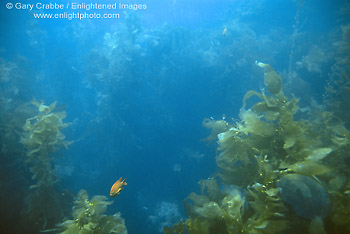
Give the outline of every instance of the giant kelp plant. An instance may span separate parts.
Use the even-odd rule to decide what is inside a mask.
[[[301,119],[296,117],[299,112],[298,99],[294,97],[288,98],[283,91],[282,79],[269,64],[255,62],[258,66],[264,69],[264,78],[266,89],[260,92],[248,91],[243,100],[243,107],[240,111],[241,121],[233,123],[221,120],[209,124],[206,120],[204,125],[212,128],[212,135],[207,139],[213,139],[213,134],[217,135],[219,155],[215,158],[220,169],[214,178],[200,181],[201,194],[193,193],[186,198],[184,202],[189,218],[176,224],[172,228],[166,227],[164,233],[189,233],[193,234],[220,233],[344,233],[350,232],[350,200],[349,193],[350,183],[349,179],[350,173],[349,167],[350,131],[344,127],[343,122],[338,119],[330,112],[317,108],[311,119]],[[254,95],[260,100],[247,109],[248,104]]]
[[[66,115],[64,111],[60,112],[54,112],[56,105],[56,101],[47,107],[43,102],[39,103],[33,100],[32,104],[37,108],[38,114],[35,116],[27,119],[23,127],[24,132],[21,141],[27,149],[26,159],[26,163],[30,168],[32,174],[32,178],[36,183],[31,186],[27,196],[27,208],[26,212],[28,219],[33,221],[39,230],[54,226],[64,216],[62,204],[64,200],[62,196],[63,193],[59,194],[56,187],[54,186],[57,180],[54,174],[53,162],[55,156],[54,152],[63,146],[67,148],[70,142],[64,141],[65,136],[62,134],[61,130],[70,124],[62,122]]]
[[[28,219],[36,223],[42,232],[49,232],[61,230],[63,234],[76,233],[113,233],[126,234],[127,232],[124,222],[119,213],[109,216],[102,214],[106,211],[107,205],[113,204],[104,196],[95,196],[89,201],[87,193],[84,189],[80,191],[75,200],[73,210],[73,220],[67,220],[57,226],[56,224],[66,217],[62,205],[64,201],[62,196],[54,185],[57,181],[56,177],[54,173],[53,163],[56,151],[62,146],[67,148],[71,142],[65,141],[65,137],[61,131],[70,124],[62,122],[66,115],[65,111],[55,113],[56,101],[47,107],[43,102],[39,103],[33,100],[32,104],[36,106],[39,113],[35,116],[26,120],[23,136],[21,140],[27,149],[26,160],[33,175],[32,178],[37,183],[29,187],[31,189],[27,198],[28,202],[28,206],[27,213],[29,214]]]
[[[33,104],[38,108],[39,114],[31,118],[27,119],[23,129],[25,132],[22,138],[22,142],[28,150],[27,157],[28,162],[31,164],[31,172],[33,173],[33,177],[37,182],[37,184],[32,186],[32,188],[43,186],[52,186],[55,182],[55,177],[53,173],[53,159],[54,157],[53,152],[63,146],[67,148],[70,142],[64,141],[65,137],[60,131],[69,125],[69,124],[62,121],[66,116],[66,112],[53,112],[56,105],[56,101],[49,106],[44,105],[44,103],[39,103],[33,100]]]
[[[333,44],[337,53],[336,59],[336,63],[332,67],[331,78],[329,83],[327,87],[327,95],[325,95],[329,102],[329,108],[336,116],[338,118],[345,122],[345,126],[349,128],[350,126],[350,120],[348,112],[350,108],[350,44],[350,25],[346,25],[341,27],[341,39]]]
[[[122,219],[120,213],[117,213],[111,216],[104,214],[108,206],[114,202],[106,200],[108,199],[104,196],[95,196],[89,201],[87,192],[85,190],[81,190],[78,194],[75,200],[75,204],[73,208],[73,220],[67,220],[57,226],[63,229],[62,234],[110,234],[108,233],[126,234],[127,230],[124,223],[124,219]]]

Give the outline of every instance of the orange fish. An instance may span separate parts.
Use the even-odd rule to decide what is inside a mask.
[[[125,183],[126,177],[122,182],[122,177],[120,177],[120,179],[115,182],[111,188],[110,192],[110,196],[113,197],[118,195],[123,188],[123,186],[127,185],[126,181]]]

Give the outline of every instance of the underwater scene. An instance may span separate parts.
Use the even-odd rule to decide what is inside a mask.
[[[7,234],[110,234],[286,234],[299,233],[322,234],[350,234],[350,0],[157,0],[90,0],[8,0],[0,3],[0,233]]]

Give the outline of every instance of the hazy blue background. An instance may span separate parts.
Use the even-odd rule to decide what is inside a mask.
[[[263,87],[263,72],[253,63],[257,60],[271,64],[283,77],[287,94],[293,93],[301,98],[300,102],[305,108],[313,99],[320,103],[333,59],[332,40],[344,19],[344,14],[339,10],[350,1],[315,0],[297,1],[275,0],[206,0],[143,0],[148,5],[146,10],[120,12],[122,18],[105,20],[92,19],[88,20],[35,20],[30,12],[22,10],[7,10],[1,2],[0,15],[0,57],[5,60],[27,65],[16,69],[25,71],[19,79],[2,83],[2,99],[44,100],[47,105],[55,101],[63,105],[67,113],[66,121],[73,124],[63,131],[68,139],[76,142],[67,150],[61,150],[55,164],[55,170],[64,185],[75,192],[85,188],[90,195],[108,195],[111,185],[120,177],[126,177],[128,184],[107,211],[111,214],[120,210],[130,233],[154,233],[186,216],[181,201],[193,191],[199,191],[198,181],[214,174],[216,170],[216,143],[208,144],[202,141],[210,132],[201,126],[203,118],[213,117],[218,120],[225,114],[228,119],[237,119],[244,94],[251,89],[258,90]]]

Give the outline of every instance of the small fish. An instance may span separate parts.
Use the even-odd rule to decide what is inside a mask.
[[[123,186],[127,185],[126,181],[125,183],[126,177],[122,182],[122,177],[120,177],[120,179],[115,182],[111,188],[110,192],[110,196],[113,197],[117,196],[123,188]]]
[[[222,32],[222,36],[225,37],[227,34],[227,28],[225,27]]]

